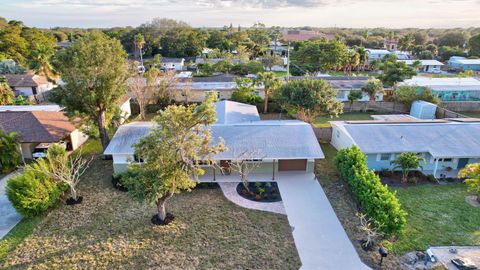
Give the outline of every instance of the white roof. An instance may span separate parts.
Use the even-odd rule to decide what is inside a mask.
[[[227,124],[243,122],[259,121],[260,119],[257,108],[256,106],[237,102],[229,101],[221,101],[215,103],[217,120],[216,124]]]
[[[365,153],[390,153],[413,152],[427,152],[436,157],[449,157],[453,158],[470,157],[480,157],[480,122],[461,122],[445,121],[441,122],[427,121],[421,121],[409,123],[373,123],[375,122],[368,123],[333,121],[331,124],[339,127],[348,133],[358,147]]]
[[[412,65],[417,61],[421,62],[421,65],[424,66],[429,66],[433,65],[436,66],[440,66],[444,65],[444,64],[436,60],[399,60],[397,61],[404,62],[408,65]]]
[[[0,111],[42,111],[57,112],[62,111],[62,108],[58,105],[2,105],[4,106],[0,106]]]
[[[176,88],[178,89],[182,89],[187,87],[191,89],[192,90],[202,90],[206,91],[215,90],[233,90],[237,88],[237,86],[235,82],[185,82],[180,82],[176,84]]]
[[[451,62],[456,62],[461,64],[470,65],[480,65],[480,59],[450,59]]]
[[[432,88],[430,89],[438,91],[461,90],[480,90],[480,81],[472,77],[462,78],[455,77],[453,78],[449,77],[439,78],[434,78],[426,77],[416,76],[399,84],[400,85],[416,86],[427,87]]]
[[[214,142],[218,142],[221,138],[224,140],[227,150],[215,156],[216,160],[226,160],[238,158],[242,153],[247,152],[253,154],[252,159],[312,159],[325,158],[311,126],[307,123],[295,120],[273,120],[261,121],[255,106],[229,101],[222,101],[216,103],[217,116],[218,120],[211,128]],[[147,134],[154,125],[152,122],[134,122],[120,127],[117,131],[104,153],[107,155],[131,155],[134,151],[132,147],[139,139]]]

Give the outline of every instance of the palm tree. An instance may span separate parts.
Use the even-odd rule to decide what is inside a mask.
[[[0,172],[8,172],[14,169],[18,166],[20,162],[21,156],[19,151],[18,138],[17,134],[13,132],[9,134],[4,133],[0,128]]]
[[[13,103],[14,101],[14,96],[12,91],[8,84],[7,80],[4,76],[0,77],[0,105],[8,105]]]
[[[269,95],[279,88],[281,83],[279,79],[275,76],[275,73],[271,72],[261,72],[257,74],[257,84],[263,84],[264,88],[264,113],[268,113],[268,103]]]
[[[140,33],[134,36],[134,43],[136,48],[138,48],[139,52],[140,60],[142,67],[143,65],[143,61],[142,50],[144,46],[145,42],[144,36]]]
[[[412,170],[422,169],[423,168],[421,164],[422,161],[425,161],[425,159],[421,157],[418,157],[416,153],[401,153],[395,160],[391,161],[391,164],[394,165],[394,169],[400,169],[402,172],[402,182],[407,182],[409,171]]]
[[[363,47],[354,47],[359,56],[359,64],[361,71],[363,71],[365,70],[365,66],[368,60],[368,51]]]
[[[39,45],[32,53],[31,57],[30,66],[34,73],[45,77],[51,81],[55,79],[56,73],[51,65],[50,60],[54,53],[53,49],[44,45]]]

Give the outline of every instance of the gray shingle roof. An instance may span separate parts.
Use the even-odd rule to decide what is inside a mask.
[[[277,159],[311,159],[324,158],[324,156],[312,128],[309,124],[295,120],[272,120],[264,121],[260,120],[255,106],[229,101],[216,102],[218,122],[211,126],[214,142],[218,142],[222,137],[228,150],[219,154],[215,158],[219,160],[234,159],[244,152],[255,154],[254,158]],[[105,151],[106,155],[121,154],[133,154],[133,150],[132,145],[138,141],[141,137],[146,135],[154,125],[152,122],[137,122],[124,125],[119,128]]]
[[[341,124],[362,151],[366,153],[389,153],[412,152],[428,152],[437,157],[480,157],[480,122],[447,122],[401,123],[391,123],[349,124],[345,122],[335,122],[336,125]]]

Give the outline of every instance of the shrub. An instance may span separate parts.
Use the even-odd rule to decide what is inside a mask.
[[[379,172],[379,176],[384,177],[391,177],[392,175],[392,171],[388,169],[383,169]]]
[[[369,171],[367,166],[366,157],[357,146],[352,147],[340,150],[334,159],[334,163],[340,173],[341,177],[346,180],[353,194],[359,203],[366,216],[371,219],[377,228],[386,235],[397,233],[402,230],[406,222],[406,212],[402,208],[394,192],[389,191],[387,187],[380,182],[380,178],[373,171]]]
[[[63,191],[63,186],[58,185],[46,177],[47,176],[34,170],[30,167],[26,167],[23,174],[14,177],[8,181],[6,190],[7,196],[12,203],[15,209],[21,214],[26,217],[34,216],[43,213],[57,202]]]
[[[426,177],[429,182],[436,182],[436,179],[432,174],[428,174],[430,175],[426,175],[428,176]]]
[[[407,179],[407,183],[417,184],[418,181],[416,177],[412,177]]]

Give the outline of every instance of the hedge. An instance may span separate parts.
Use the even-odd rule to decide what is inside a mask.
[[[371,218],[377,228],[386,235],[390,235],[400,232],[404,227],[406,223],[406,213],[401,207],[395,193],[388,190],[387,186],[382,184],[379,177],[373,171],[369,171],[367,164],[366,157],[357,146],[340,150],[334,158],[334,163],[340,173],[341,177],[346,180],[352,192],[359,203],[362,210],[367,217]]]
[[[47,178],[44,174],[38,172],[27,166],[22,174],[14,177],[7,182],[6,193],[8,198],[18,212],[23,216],[28,217],[37,215],[42,213],[54,205],[63,193],[63,189],[61,186]]]

